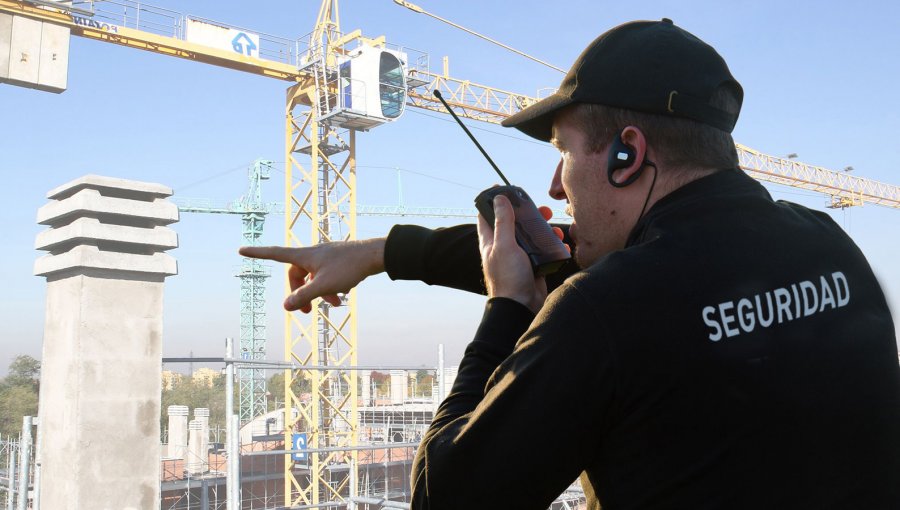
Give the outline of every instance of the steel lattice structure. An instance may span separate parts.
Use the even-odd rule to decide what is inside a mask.
[[[765,154],[737,143],[740,167],[754,178],[764,181],[801,188],[829,195],[831,200],[830,208],[845,208],[869,203],[894,208],[900,208],[900,187],[851,175],[845,172],[839,172],[793,160]]]
[[[270,276],[270,270],[257,259],[243,258],[236,275],[240,280],[240,358],[248,360],[266,360],[265,280]],[[214,205],[210,201],[196,200],[176,200],[180,212],[226,214],[240,214],[242,221],[242,235],[244,244],[252,246],[258,245],[263,232],[266,215],[280,209],[278,204],[262,202],[261,182],[270,178],[271,161],[257,159],[249,169],[249,186],[247,194],[239,200],[223,205]],[[267,412],[267,391],[264,369],[245,368],[238,371],[239,391],[239,412],[241,424]]]
[[[292,370],[285,379],[285,444],[293,444],[292,433],[306,433],[309,450],[308,480],[297,479],[291,462],[285,462],[285,506],[319,505],[325,502],[343,502],[356,494],[357,451],[351,448],[358,443],[357,372],[347,368],[357,366],[357,331],[356,292],[354,288],[344,297],[344,306],[334,307],[321,299],[314,300],[311,314],[287,313],[285,325],[285,359],[306,366],[334,366],[333,370]],[[356,179],[355,130],[339,133],[323,119],[333,102],[336,53],[355,37],[341,38],[337,0],[325,0],[322,4],[307,56],[306,72],[313,77],[289,89],[286,106],[285,245],[296,247],[356,239]],[[310,380],[310,395],[298,395],[291,384],[298,379]],[[334,469],[345,464],[347,469]]]
[[[266,360],[265,283],[270,274],[269,269],[256,259],[244,258],[237,276],[240,280],[240,357],[249,360]],[[271,161],[257,160],[250,170],[250,188],[239,204],[242,210],[242,235],[246,245],[254,246],[258,245],[263,232],[267,209],[261,198],[261,182],[270,178]],[[260,368],[245,368],[238,370],[239,392],[239,413],[241,423],[245,423],[267,412],[267,396],[265,372]]]

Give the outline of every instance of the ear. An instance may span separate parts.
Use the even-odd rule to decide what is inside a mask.
[[[620,132],[618,139],[613,142],[610,147],[608,174],[610,184],[616,187],[626,187],[640,177],[645,162],[647,147],[646,139],[641,130],[634,126],[628,126]],[[624,161],[620,158],[615,157],[618,148],[622,148],[633,156]],[[613,164],[618,159],[617,164]]]

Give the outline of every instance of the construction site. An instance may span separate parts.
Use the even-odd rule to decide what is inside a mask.
[[[445,348],[439,333],[414,363],[400,351],[360,359],[366,344],[357,288],[341,295],[339,307],[318,298],[309,313],[275,312],[288,284],[281,268],[229,252],[231,272],[214,278],[237,280],[239,294],[226,297],[240,306],[213,312],[191,330],[195,336],[225,314],[237,325],[232,334],[212,339],[217,346],[189,354],[163,342],[164,299],[174,277],[190,268],[171,252],[189,242],[178,226],[189,218],[220,218],[233,232],[233,245],[259,246],[270,241],[294,248],[384,235],[390,223],[424,221],[437,226],[473,221],[479,213],[467,203],[441,204],[439,189],[404,204],[399,154],[384,195],[360,195],[357,174],[366,136],[416,110],[441,119],[450,113],[433,94],[441,93],[452,112],[474,127],[495,125],[553,92],[543,89],[534,95],[511,92],[452,73],[448,61],[393,42],[395,35],[370,34],[366,26],[342,26],[337,0],[301,3],[307,34],[284,37],[136,1],[0,0],[0,96],[18,86],[64,102],[79,61],[69,49],[73,39],[90,41],[89,51],[114,46],[126,54],[150,54],[160,65],[211,66],[224,71],[215,79],[246,75],[278,85],[287,95],[267,99],[278,103],[283,119],[271,119],[283,135],[278,156],[258,151],[253,162],[237,166],[243,188],[228,188],[233,200],[186,197],[159,177],[125,178],[101,167],[46,185],[43,206],[27,213],[40,232],[32,238],[33,277],[44,289],[39,413],[24,417],[20,434],[0,438],[0,508],[11,510],[111,508],[175,510],[409,509],[413,460],[436,411],[455,381],[463,347]],[[900,187],[869,178],[848,166],[839,170],[802,162],[795,154],[775,155],[737,144],[740,167],[751,177],[818,203],[820,208],[843,216],[863,207],[880,211],[900,210]],[[531,65],[558,68],[408,2],[395,0],[390,7],[429,30],[448,26]],[[550,505],[551,510],[586,509],[588,498],[577,480]],[[204,401],[180,401],[175,389],[188,383],[204,390]],[[561,438],[544,438],[536,430],[535,463],[541,462],[541,448],[558,448]],[[207,120],[200,113],[195,125],[183,128],[183,137],[198,136]],[[401,328],[396,320],[384,327],[392,335],[429,336]],[[446,320],[477,323],[477,309]],[[122,129],[120,113],[109,115],[110,134]],[[484,182],[464,191],[488,187],[490,169],[480,162]],[[453,185],[454,175],[442,175],[428,186]],[[191,297],[165,306],[192,307]],[[359,228],[367,220],[383,222],[374,227]],[[395,177],[399,204],[392,203]],[[533,179],[548,181],[550,169]],[[397,299],[387,293],[370,301]],[[568,221],[560,210],[553,221]],[[272,334],[271,320],[283,324]]]

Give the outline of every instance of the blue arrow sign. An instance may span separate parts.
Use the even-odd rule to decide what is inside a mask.
[[[295,433],[292,437],[292,450],[307,450],[307,433]],[[304,451],[300,452],[296,452],[292,453],[292,460],[297,461],[304,461],[308,460],[308,454]]]
[[[257,50],[257,46],[251,38],[250,36],[243,32],[239,32],[232,40],[232,46],[234,51],[248,56],[252,56],[254,51]]]

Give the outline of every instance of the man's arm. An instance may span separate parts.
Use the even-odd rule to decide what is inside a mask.
[[[384,267],[392,280],[419,280],[431,285],[443,286],[483,294],[487,293],[482,276],[481,258],[479,254],[477,230],[474,224],[446,228],[432,229],[414,225],[395,225],[387,236],[384,252]],[[548,290],[554,289],[579,269],[573,259],[565,263],[560,270],[546,277]],[[553,225],[560,228],[564,235],[563,241],[570,246],[574,246],[572,239],[568,235],[568,225]]]
[[[336,242],[298,248],[272,246],[266,247],[241,247],[239,253],[244,256],[273,260],[290,264],[288,274],[291,293],[284,302],[284,308],[289,311],[300,310],[309,313],[312,300],[321,297],[335,306],[341,302],[337,294],[347,292],[366,278],[386,270],[393,280],[420,280],[430,285],[437,285],[485,294],[476,227],[472,224],[433,230],[413,225],[396,225],[386,238],[377,238],[358,241]],[[546,277],[548,289],[555,288],[579,269],[571,259],[559,271]],[[572,247],[572,241],[568,236],[568,226],[559,226],[564,235],[564,241]]]
[[[545,281],[534,275],[528,258],[515,241],[514,213],[508,199],[501,196],[494,199],[495,222],[492,229],[483,218],[479,219],[479,242],[489,300],[481,324],[460,365],[451,394],[440,406],[418,451],[413,470],[413,508],[448,509],[472,506],[526,509],[544,509],[587,467],[600,443],[613,386],[610,367],[612,362],[593,306],[571,285],[565,284],[547,299]],[[560,441],[555,447],[546,447],[546,441]]]
[[[611,366],[613,362],[602,330],[596,322],[596,311],[574,288],[565,285],[552,294],[536,319],[527,307],[507,298],[490,298],[477,334],[467,349],[450,395],[441,405],[419,448],[413,469],[413,509],[499,508],[544,509],[586,468],[596,452],[607,427],[605,420],[614,389]]]
[[[341,304],[338,294],[347,292],[367,277],[384,271],[384,250],[385,240],[381,238],[365,240],[327,243],[301,248],[273,246],[261,247],[244,246],[238,250],[242,256],[272,260],[289,264],[288,277],[291,293],[284,301],[284,308],[289,311],[299,310],[305,313],[311,312],[311,301],[320,297],[334,306]]]

